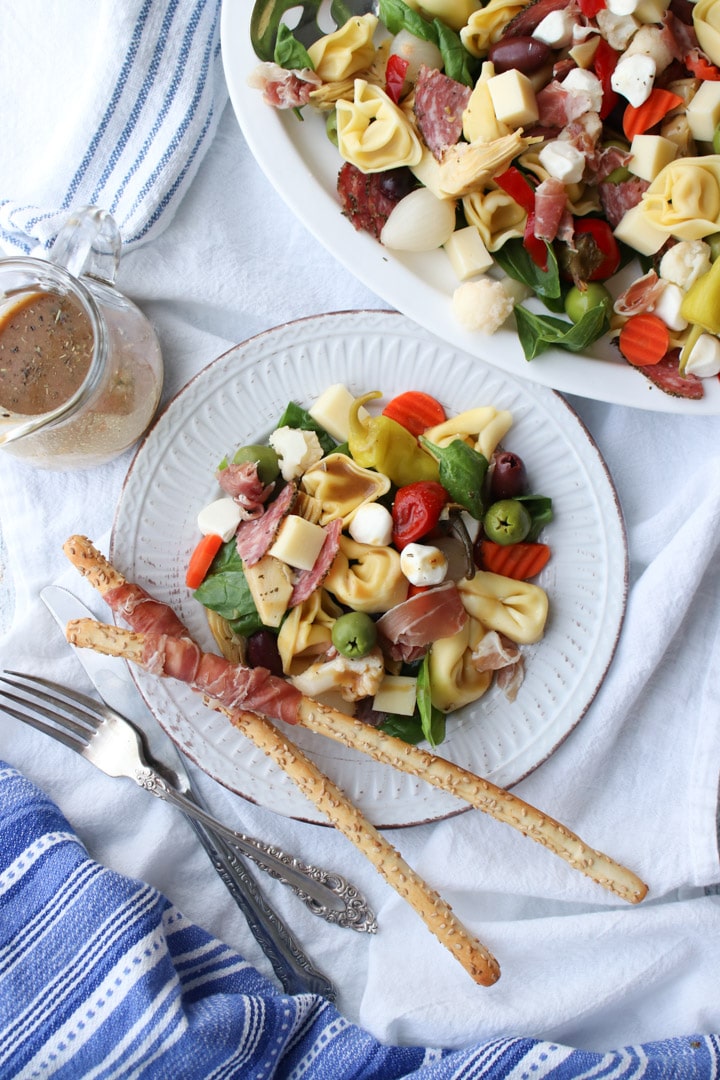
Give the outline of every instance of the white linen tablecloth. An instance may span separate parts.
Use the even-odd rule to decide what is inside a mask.
[[[391,841],[500,958],[504,975],[492,990],[476,987],[412,912],[342,837],[331,830],[285,819],[236,797],[193,770],[214,811],[227,821],[313,862],[342,872],[364,891],[377,913],[381,930],[373,938],[328,926],[311,915],[287,889],[263,876],[260,880],[272,902],[321,969],[337,984],[340,1013],[387,1043],[459,1047],[502,1036],[533,1036],[595,1051],[693,1033],[720,1032],[720,918],[717,801],[720,766],[720,455],[717,418],[662,415],[576,398],[571,402],[594,438],[613,475],[629,533],[630,587],[626,621],[613,665],[589,712],[564,744],[516,790],[639,874],[650,884],[650,898],[637,908],[624,906],[537,846],[475,811],[439,823],[393,831]],[[199,150],[185,188],[143,242],[132,245],[122,260],[117,283],[149,315],[160,337],[166,364],[164,402],[226,348],[271,327],[312,313],[387,306],[350,275],[295,221],[258,169],[226,104],[204,154]],[[55,800],[95,860],[156,887],[184,913],[270,975],[270,967],[184,820],[129,782],[108,779],[59,745],[0,714],[0,755]],[[39,472],[0,452],[0,516],[4,546],[1,662],[84,686],[84,679],[38,596],[42,586],[60,579],[103,610],[68,568],[61,545],[72,532],[84,533],[106,547],[117,500],[132,453],[102,468],[74,473]],[[2,4],[4,27],[0,45],[0,95],[15,105],[0,159],[0,199],[52,209],[62,205],[69,167],[41,174],[32,125],[48,139],[48,115],[32,78],[11,55],[37,56],[41,4]],[[84,4],[50,4],[46,13],[56,59],[77,30],[68,13]],[[66,104],[76,104],[85,83],[77,71]],[[113,5],[100,3],[95,14],[110,18]]]

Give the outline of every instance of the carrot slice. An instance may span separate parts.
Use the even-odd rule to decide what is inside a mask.
[[[668,352],[670,344],[668,327],[659,317],[650,313],[644,312],[630,317],[621,330],[618,342],[620,350],[627,361],[635,366],[648,366],[658,364]]]
[[[623,113],[623,130],[627,139],[631,142],[635,135],[641,134],[646,132],[658,123],[673,109],[683,104],[683,100],[680,96],[662,88],[655,87],[645,102],[637,107],[628,105]]]
[[[202,537],[195,548],[190,558],[186,574],[186,586],[191,589],[197,589],[206,577],[214,558],[223,542],[220,535],[212,533]]]
[[[417,437],[429,428],[444,422],[447,416],[441,404],[429,394],[419,391],[406,391],[390,400],[382,411],[383,415],[396,421]]]
[[[490,540],[482,540],[480,547],[480,556],[481,566],[484,570],[517,580],[526,580],[537,575],[549,561],[551,550],[548,545],[540,543],[521,542],[509,545],[500,545]]]

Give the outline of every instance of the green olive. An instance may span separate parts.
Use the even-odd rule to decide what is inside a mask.
[[[720,154],[720,124],[718,124],[715,129],[713,135],[712,141],[713,153],[716,154]]]
[[[483,521],[483,526],[486,537],[490,540],[501,545],[505,546],[523,541],[529,533],[531,528],[531,517],[524,505],[517,500],[505,499],[492,504],[485,514]]]
[[[576,286],[572,286],[566,295],[564,304],[566,313],[573,323],[578,323],[588,311],[602,305],[606,310],[608,317],[611,313],[613,302],[611,295],[605,286],[598,282],[588,282],[585,288],[581,289]]]
[[[258,476],[263,484],[268,484],[275,480],[280,472],[278,456],[274,449],[270,445],[252,444],[238,448],[232,459],[234,464],[242,464],[246,462],[256,462],[258,467]]]
[[[332,642],[336,649],[344,656],[357,659],[365,656],[374,648],[377,638],[377,631],[375,623],[369,615],[363,612],[349,612],[339,617],[334,623],[332,630]]]

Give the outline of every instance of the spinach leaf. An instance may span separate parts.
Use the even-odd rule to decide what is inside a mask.
[[[545,271],[538,267],[525,248],[521,239],[515,238],[508,241],[497,251],[493,253],[496,262],[509,276],[531,288],[534,294],[541,299],[550,310],[563,311],[563,290],[557,261],[552,245],[547,244],[548,263]]]
[[[380,0],[378,12],[380,20],[393,36],[405,29],[422,40],[437,44],[437,30],[435,26],[401,0]]]
[[[445,739],[445,714],[433,706],[431,699],[431,692],[429,670],[429,654],[425,655],[419,671],[417,679],[417,710],[420,718],[423,734],[431,747],[435,747]]]
[[[539,534],[544,526],[550,523],[553,519],[552,498],[531,494],[515,496],[516,501],[523,503],[531,518],[531,527],[525,542],[533,542],[537,540]]]
[[[538,315],[519,305],[515,305],[515,313],[518,335],[527,360],[531,360],[544,351],[553,347],[560,348],[575,352],[581,351],[600,338],[610,328],[606,307],[602,305],[591,308],[576,325],[550,316]]]
[[[290,402],[276,425],[279,428],[284,426],[304,430],[310,430],[316,432],[319,441],[324,453],[328,454],[334,452],[337,448],[337,443],[327,431],[313,419],[307,411],[294,402]]]
[[[206,578],[193,595],[204,606],[214,611],[227,620],[238,634],[248,636],[263,627],[250,592],[238,553],[233,539],[222,546],[217,555]]]
[[[395,714],[388,714],[385,720],[379,725],[379,729],[387,734],[414,745],[423,741],[425,737],[420,718],[417,711],[411,716]]]
[[[274,61],[282,67],[288,70],[295,70],[307,68],[314,70],[314,65],[306,49],[294,36],[285,24],[281,23],[278,27],[274,51]]]
[[[484,514],[483,487],[489,463],[484,455],[476,451],[461,439],[455,439],[445,447],[440,447],[432,443],[421,435],[419,441],[438,461],[440,482],[450,495],[452,500],[462,506],[475,518],[480,520]]]

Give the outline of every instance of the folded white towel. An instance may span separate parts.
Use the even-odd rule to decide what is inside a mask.
[[[12,32],[13,4],[3,11],[4,29],[0,45],[5,84],[23,87],[24,108],[2,110],[2,145],[25,148],[23,155],[10,155],[0,174],[0,239],[8,251],[29,254],[47,250],[71,208],[90,203],[110,211],[118,223],[126,249],[158,234],[169,222],[209,146],[226,96],[219,46],[219,0],[127,0],[121,5],[108,0],[91,5],[77,0],[25,0],[21,34]],[[36,7],[36,18],[29,18],[27,7]],[[32,133],[27,131],[28,115],[33,115]],[[52,49],[52,41],[62,42],[62,48]]]

